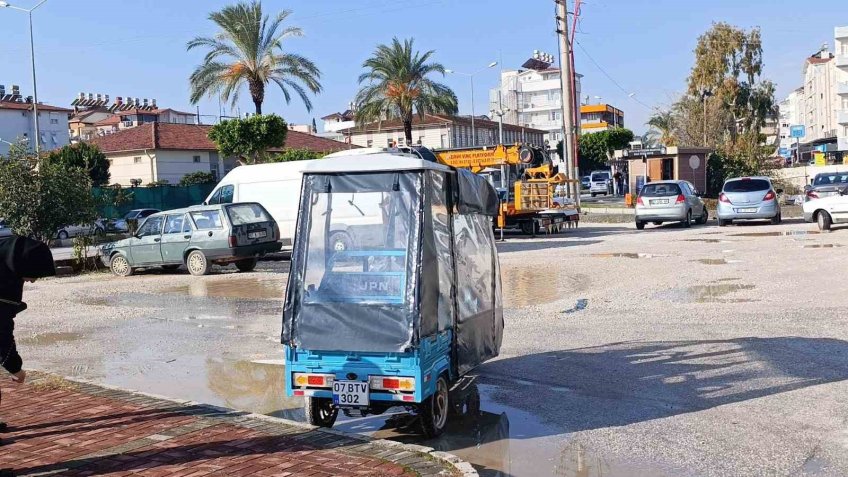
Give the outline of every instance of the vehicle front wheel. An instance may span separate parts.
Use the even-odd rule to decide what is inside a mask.
[[[830,231],[832,224],[832,219],[829,213],[824,211],[820,211],[817,215],[817,222],[819,230],[824,231]]]
[[[206,275],[209,273],[212,267],[212,263],[208,260],[202,252],[198,250],[191,251],[186,259],[186,265],[191,275],[199,276]]]
[[[240,260],[235,263],[237,269],[241,272],[249,272],[254,270],[257,264],[258,260],[254,256],[254,258]]]
[[[110,269],[114,275],[122,277],[126,277],[132,275],[133,271],[127,258],[122,255],[116,255],[111,258],[110,264]]]
[[[65,240],[69,238],[69,235],[67,231],[63,230],[57,234],[57,238],[60,240]]]
[[[690,209],[689,211],[687,211],[686,217],[682,223],[681,223],[683,227],[688,228],[690,228],[692,224],[692,213]]]
[[[326,398],[306,397],[304,410],[308,424],[321,427],[331,428],[334,424],[338,415],[338,408],[334,406],[331,399]]]
[[[329,241],[331,249],[334,251],[341,252],[351,249],[353,242],[350,235],[343,231],[336,231],[331,233]]]
[[[421,422],[422,431],[426,437],[431,438],[436,437],[443,433],[445,429],[449,412],[449,391],[447,382],[444,376],[440,376],[436,383],[436,388],[433,394],[424,402],[419,405],[419,414]]]
[[[635,225],[637,230],[643,230],[645,226],[645,223],[640,221],[636,221]]]

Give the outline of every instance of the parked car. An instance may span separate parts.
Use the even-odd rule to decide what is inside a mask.
[[[5,224],[5,220],[1,218],[0,219],[0,236],[3,236],[12,235],[12,230]]]
[[[599,194],[610,195],[611,175],[609,171],[593,171],[590,175],[590,184],[589,188],[591,196],[594,197]]]
[[[835,195],[829,195],[823,198],[811,200],[804,203],[803,208],[803,214],[806,222],[816,222],[820,230],[825,231],[830,230],[832,225],[848,223],[848,189],[844,189]]]
[[[811,185],[805,187],[805,201],[819,199],[831,196],[839,195],[841,191],[848,188],[848,172],[831,172],[827,173],[820,173],[815,176]]]
[[[257,203],[236,203],[230,204],[199,206],[156,213],[146,218],[133,236],[101,247],[101,259],[117,276],[130,276],[135,268],[160,266],[166,269],[176,269],[183,264],[192,275],[207,275],[213,264],[226,265],[233,262],[240,271],[252,271],[256,265],[259,256],[279,250],[279,228],[266,209]]]
[[[693,186],[688,181],[674,180],[668,180],[648,183],[643,186],[637,198],[635,212],[635,220],[636,228],[640,230],[644,229],[645,224],[649,222],[659,225],[665,222],[679,222],[685,227],[690,227],[694,219],[699,224],[706,224],[708,217],[708,211],[703,201]]]
[[[591,181],[590,176],[583,176],[581,179],[581,189],[589,190]]]
[[[107,230],[111,232],[129,232],[129,221],[134,220],[138,221],[140,223],[143,219],[161,211],[157,209],[146,208],[148,209],[135,209],[128,212],[120,219],[107,223]]]
[[[99,219],[94,222],[95,223],[79,225],[69,225],[62,228],[57,231],[56,238],[62,240],[74,237],[88,235],[101,235],[105,233],[107,225],[105,220]]]
[[[717,204],[717,211],[719,226],[725,226],[741,220],[770,220],[772,224],[779,224],[782,218],[778,195],[782,193],[781,189],[775,189],[768,177],[761,176],[757,177],[746,177],[729,179],[725,182]]]

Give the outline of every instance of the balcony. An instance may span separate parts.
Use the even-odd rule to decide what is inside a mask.
[[[841,83],[837,83],[837,89],[836,91],[838,95],[848,95],[848,82],[839,82]]]
[[[836,67],[846,69],[848,70],[848,55],[842,54],[844,55],[839,55],[835,57],[835,63]]]
[[[834,32],[834,37],[837,39],[848,39],[848,26],[842,26],[840,27],[835,27]]]
[[[848,124],[848,110],[841,110],[837,112],[837,123],[845,125]]]

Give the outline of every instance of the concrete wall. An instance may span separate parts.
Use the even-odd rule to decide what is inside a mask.
[[[159,180],[166,180],[170,184],[177,184],[187,174],[198,171],[211,172],[212,168],[210,163],[218,163],[219,178],[226,174],[234,165],[231,161],[223,161],[215,151],[191,151],[151,150],[146,153],[141,151],[106,154],[110,162],[111,184],[117,183],[129,187],[131,179],[141,179],[143,185]],[[199,162],[194,161],[195,156],[199,156]]]
[[[429,148],[433,148],[452,147],[451,127],[445,125],[440,125],[423,128],[419,128],[413,127],[412,135],[414,146],[420,140],[422,145]],[[360,133],[351,134],[351,143],[358,146],[365,147],[388,147],[390,141],[396,142],[399,145],[405,145],[405,138],[403,130],[392,130],[386,131]]]
[[[130,186],[130,179],[141,179],[143,185],[154,181],[156,165],[155,162],[155,151],[150,151],[149,155],[142,151],[136,151],[132,152],[108,153],[106,155],[110,162],[110,184],[120,184],[123,186]]]
[[[786,184],[791,184],[800,189],[809,184],[814,178],[816,174],[834,172],[848,172],[848,165],[830,165],[826,166],[816,166],[798,167],[778,169],[773,172],[772,177],[780,180]]]
[[[210,172],[210,151],[185,151],[157,150],[155,155],[157,168],[157,180],[167,180],[169,184],[177,184],[187,174],[199,171]],[[223,165],[219,164],[219,170],[223,170]],[[200,161],[195,163],[195,158]]]

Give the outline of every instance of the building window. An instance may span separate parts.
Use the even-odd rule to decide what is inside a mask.
[[[417,144],[419,145],[423,145],[424,137],[425,136],[419,136],[418,139]]]
[[[557,121],[561,119],[561,111],[559,111],[553,110],[555,111],[551,111],[550,117],[551,121]]]
[[[370,140],[370,139],[366,141],[366,147],[371,148],[373,145],[373,140]]]
[[[392,147],[394,146],[394,142],[392,138],[388,137],[390,138],[387,138],[387,147],[391,148]]]
[[[197,155],[193,156],[193,162],[196,163],[200,163],[201,161],[201,157],[202,156]]]
[[[142,158],[139,156],[137,156],[133,158],[134,162],[134,164],[140,164],[142,162]]]
[[[58,119],[54,118],[52,118],[51,120],[50,118],[50,123],[55,125],[58,124]]]

